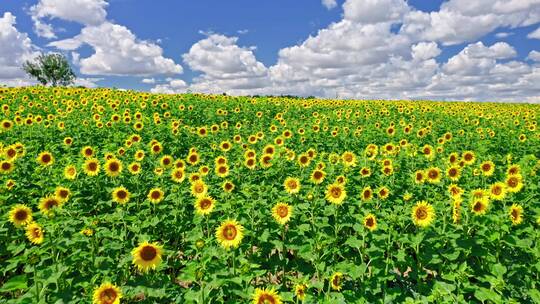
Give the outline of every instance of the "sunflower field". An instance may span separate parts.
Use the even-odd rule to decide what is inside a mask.
[[[381,101],[304,99],[285,97],[241,97],[196,94],[164,95],[105,89],[26,87],[0,90],[0,303],[476,303],[540,303],[540,158],[539,105],[416,101]]]

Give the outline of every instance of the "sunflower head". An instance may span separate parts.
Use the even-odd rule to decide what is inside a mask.
[[[335,183],[328,185],[325,196],[327,200],[328,201],[333,204],[337,205],[341,205],[346,197],[347,196],[345,188],[343,184]]]
[[[372,214],[370,213],[364,217],[364,226],[371,231],[374,231],[377,227],[377,222],[376,217]]]
[[[238,247],[240,243],[243,238],[243,233],[244,227],[235,220],[230,220],[230,219],[223,222],[216,230],[215,234],[218,241],[221,245],[223,247],[226,249],[234,248]]]
[[[430,225],[433,221],[435,217],[435,212],[433,206],[425,201],[419,201],[412,209],[412,214],[411,214],[414,224],[420,227],[426,227]]]
[[[130,193],[125,187],[124,187],[121,186],[114,189],[113,188],[112,197],[113,201],[114,201],[120,204],[124,204],[128,202],[129,202],[131,194]]]
[[[278,293],[272,288],[268,289],[266,288],[262,289],[258,288],[254,292],[252,300],[253,299],[252,303],[255,304],[281,304],[282,302],[280,297]]]
[[[272,215],[276,221],[277,222],[281,225],[283,225],[287,223],[290,219],[292,215],[293,209],[293,207],[285,203],[280,202],[275,205],[272,209]]]
[[[119,304],[122,297],[122,294],[120,288],[108,282],[105,282],[95,289],[93,295],[93,304]]]
[[[304,301],[306,297],[306,293],[308,288],[308,285],[304,283],[298,283],[300,284],[296,284],[294,288],[295,288],[295,294],[297,298],[301,301]]]
[[[120,175],[122,171],[123,167],[121,161],[115,158],[110,158],[112,159],[107,160],[104,166],[106,174],[111,177],[116,177]]]
[[[523,207],[517,204],[513,204],[509,209],[509,213],[510,219],[513,225],[519,225],[523,220]]]
[[[147,272],[151,269],[155,269],[161,263],[163,250],[162,246],[156,243],[150,243],[146,241],[139,244],[139,246],[132,250],[132,263],[142,272]]]
[[[9,219],[16,227],[24,226],[32,222],[32,212],[30,208],[24,205],[20,204],[13,206],[9,213]]]
[[[195,202],[195,210],[197,214],[202,215],[207,215],[212,212],[215,206],[215,201],[212,197],[206,196],[202,196],[198,198],[197,198]]]
[[[87,159],[84,164],[84,172],[89,176],[95,176],[99,174],[100,169],[100,165],[99,160],[98,160],[94,158],[90,158],[92,159]]]
[[[45,152],[41,152],[36,159],[39,164],[43,166],[49,166],[53,164],[54,163],[54,159],[53,155],[49,152],[47,151],[43,151]]]
[[[48,196],[41,199],[39,204],[39,208],[42,213],[48,216],[50,216],[54,215],[54,209],[59,208],[61,205],[61,201],[55,196]]]
[[[152,188],[149,192],[147,196],[148,200],[153,203],[156,204],[160,202],[164,199],[164,191],[159,188]]]
[[[486,213],[489,206],[489,201],[487,197],[475,198],[474,196],[471,202],[471,210],[475,215],[480,216],[478,215],[483,215]]]
[[[301,187],[299,179],[291,177],[287,177],[284,182],[285,191],[290,194],[295,194],[299,192]]]
[[[26,226],[26,235],[29,241],[34,244],[38,245],[42,243],[44,239],[44,235],[42,227],[38,224],[34,222],[32,222]]]
[[[338,291],[340,291],[342,288],[342,284],[343,274],[340,272],[336,272],[331,276],[330,280],[330,284],[332,289]]]

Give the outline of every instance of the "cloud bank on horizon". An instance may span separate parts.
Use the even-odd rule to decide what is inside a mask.
[[[15,86],[32,84],[20,67],[25,60],[32,58],[42,50],[60,51],[68,55],[80,77],[77,84],[91,87],[106,86],[109,77],[137,77],[139,83],[152,86],[149,91],[159,93],[180,93],[188,91],[237,95],[276,95],[285,94],[336,98],[415,99],[540,102],[540,0],[450,0],[443,2],[436,11],[423,11],[402,0],[346,0],[341,5],[335,0],[322,0],[320,5],[329,11],[341,9],[340,19],[319,30],[299,43],[279,49],[275,63],[266,65],[257,58],[255,46],[241,45],[241,37],[214,32],[204,32],[204,37],[192,45],[187,52],[170,57],[164,54],[161,42],[139,39],[133,31],[108,16],[108,2],[104,0],[38,0],[26,10],[31,19],[34,36],[47,42],[38,47],[26,32],[19,30],[15,15],[7,10],[0,14],[0,84]],[[482,38],[491,35],[498,40],[516,36],[514,32],[525,28],[530,30],[519,38],[534,46],[532,50],[521,56],[515,46],[505,41],[482,42]],[[58,39],[63,30],[50,23],[55,19],[80,24],[80,33],[67,38]],[[195,75],[191,80],[181,79],[187,68]],[[449,50],[455,50],[451,56],[441,56]],[[247,33],[250,29],[242,29],[239,34]]]

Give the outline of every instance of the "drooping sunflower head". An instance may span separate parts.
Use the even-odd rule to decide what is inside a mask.
[[[284,182],[285,191],[290,194],[295,194],[299,192],[301,187],[299,179],[291,177],[287,177]]]
[[[32,222],[32,212],[30,208],[24,205],[20,204],[18,204],[11,208],[10,212],[9,213],[9,219],[16,227],[24,226]]]
[[[119,304],[122,297],[122,294],[120,288],[108,282],[102,284],[97,288],[96,288],[93,294],[93,304]]]
[[[430,225],[434,220],[435,216],[435,212],[433,206],[425,201],[419,201],[412,209],[412,214],[411,214],[414,224],[420,227],[426,227]]]
[[[509,209],[509,214],[511,221],[513,225],[519,225],[523,220],[523,208],[522,206],[517,204],[513,204]]]
[[[156,204],[160,202],[164,199],[164,191],[159,188],[152,188],[149,192],[147,196],[148,200],[153,203]]]
[[[39,204],[39,208],[41,212],[47,216],[51,216],[54,215],[54,209],[59,208],[61,205],[61,201],[55,196],[48,196],[41,199]]]
[[[243,233],[244,227],[235,220],[230,219],[223,222],[216,230],[215,234],[218,241],[221,245],[223,247],[226,249],[234,248],[238,247],[240,243],[243,238]]]
[[[121,186],[114,189],[113,188],[112,196],[112,200],[120,204],[124,204],[128,202],[129,202],[131,194],[130,193],[126,188]]]
[[[344,185],[342,184],[337,183],[333,183],[328,186],[325,195],[326,199],[331,203],[337,205],[341,205],[346,197],[347,195]]]
[[[340,291],[342,288],[342,282],[343,274],[340,272],[336,272],[331,276],[330,280],[330,284],[332,289],[338,291]]]
[[[377,227],[377,222],[376,217],[372,214],[370,213],[364,217],[364,221],[363,223],[365,227],[371,231],[374,231]]]
[[[204,216],[205,215],[209,215],[207,214],[211,213],[214,208],[215,204],[215,200],[211,197],[207,196],[202,196],[198,198],[197,198],[195,202],[195,209],[196,213]]]
[[[154,242],[153,243],[145,242],[138,244],[140,245],[132,250],[132,263],[137,266],[138,270],[142,272],[147,272],[151,269],[155,269],[161,263],[162,259],[163,248],[159,244]]]
[[[120,175],[122,171],[123,167],[121,161],[115,158],[111,158],[105,163],[104,168],[107,175],[111,177],[116,177]]]
[[[275,205],[272,209],[272,215],[277,222],[281,225],[283,225],[287,223],[290,219],[292,215],[293,209],[293,207],[285,203],[280,202]]]
[[[26,235],[29,241],[34,244],[38,245],[42,243],[44,239],[44,235],[42,227],[38,224],[34,222],[32,222],[26,226]]]
[[[267,288],[262,289],[258,288],[254,292],[252,300],[253,299],[252,303],[255,304],[280,304],[282,303],[281,298],[277,292],[272,288],[267,289]]]
[[[298,283],[300,284],[296,284],[294,288],[296,297],[301,301],[304,301],[306,297],[306,293],[308,288],[308,285],[304,283]]]

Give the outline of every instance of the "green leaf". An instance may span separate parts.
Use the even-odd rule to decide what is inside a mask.
[[[9,280],[0,288],[0,292],[5,292],[17,290],[22,289],[26,289],[27,287],[27,279],[26,275],[19,275],[13,277]]]

